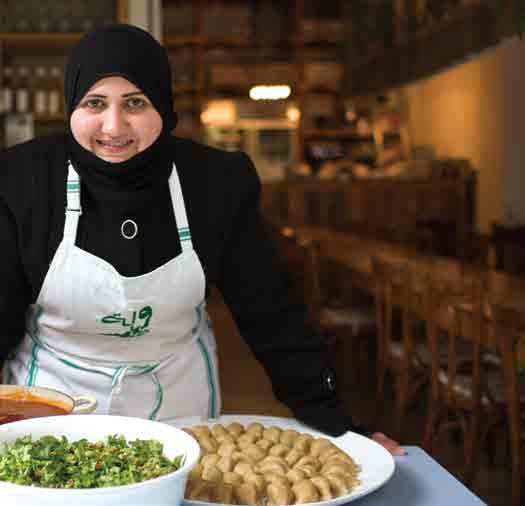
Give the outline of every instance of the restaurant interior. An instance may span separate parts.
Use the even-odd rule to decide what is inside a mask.
[[[525,386],[522,373],[525,362],[525,341],[520,338],[525,324],[525,205],[520,188],[525,188],[523,126],[525,107],[525,8],[516,0],[110,0],[1,0],[0,11],[0,149],[40,135],[64,131],[63,72],[68,51],[84,32],[105,22],[128,22],[148,29],[168,50],[172,68],[174,107],[180,118],[174,134],[224,149],[245,151],[253,159],[262,183],[261,209],[283,260],[296,279],[297,297],[308,305],[311,322],[321,328],[328,339],[346,409],[360,422],[377,427],[404,443],[421,447],[484,501],[495,506],[523,504]],[[209,306],[219,342],[224,412],[290,416],[289,410],[275,399],[264,372],[242,340],[218,291],[211,293]]]

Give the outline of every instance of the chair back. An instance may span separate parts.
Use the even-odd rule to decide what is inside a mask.
[[[393,338],[392,334],[394,298],[397,306],[401,308],[402,339],[406,352],[401,359],[407,362],[406,366],[409,366],[409,356],[412,349],[412,342],[410,328],[410,317],[408,309],[409,303],[409,294],[408,287],[410,278],[407,263],[389,260],[379,256],[372,256],[372,268],[374,279],[374,288],[378,345],[378,360],[384,364],[388,361],[388,354]]]
[[[427,425],[425,430],[424,445],[427,449],[432,450],[433,444],[442,431],[451,429],[459,424],[463,433],[465,449],[464,478],[467,483],[472,483],[477,464],[480,441],[480,429],[482,413],[482,396],[486,395],[484,369],[482,365],[482,353],[486,346],[486,277],[484,271],[479,269],[464,269],[460,278],[446,276],[437,268],[433,268],[429,281],[428,344],[431,359],[430,372],[430,387],[427,411]],[[446,360],[443,364],[442,344],[446,345]],[[444,333],[447,338],[444,344],[440,337]]]
[[[492,315],[495,333],[498,340],[498,346],[502,362],[505,391],[505,403],[510,442],[512,483],[512,505],[517,506],[521,504],[522,487],[521,483],[523,470],[522,425],[518,362],[520,338],[525,328],[525,316],[523,308],[513,307],[508,302],[495,297],[490,297],[490,308]]]

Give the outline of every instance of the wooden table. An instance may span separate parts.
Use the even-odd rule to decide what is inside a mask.
[[[345,274],[351,284],[371,294],[374,292],[374,280],[372,268],[372,256],[379,256],[395,262],[408,262],[417,269],[439,270],[439,276],[460,283],[474,276],[481,275],[482,271],[453,258],[430,256],[416,253],[407,247],[389,242],[362,237],[321,227],[299,227],[294,229],[295,236],[300,240],[308,240],[317,242],[321,256],[345,269]],[[508,301],[525,312],[525,279],[511,275],[499,270],[484,271],[488,288],[493,295]],[[472,313],[472,307],[468,300],[458,300],[455,308],[463,312],[461,327],[462,332],[466,335],[471,334],[470,317]],[[490,309],[486,308],[486,322],[490,326],[491,318]]]

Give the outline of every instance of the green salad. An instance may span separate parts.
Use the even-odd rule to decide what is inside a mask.
[[[84,439],[71,442],[64,437],[45,436],[35,441],[28,435],[10,444],[0,443],[0,480],[17,484],[51,488],[97,488],[132,484],[161,476],[179,469],[183,462],[182,454],[171,460],[163,456],[163,445],[156,439],[127,441],[124,437],[116,435],[108,436],[106,440],[94,443]]]

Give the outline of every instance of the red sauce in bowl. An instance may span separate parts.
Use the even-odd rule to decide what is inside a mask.
[[[38,417],[63,415],[67,414],[69,410],[58,405],[48,403],[45,399],[40,399],[35,396],[26,396],[26,398],[0,397],[0,424],[6,423],[19,420]]]

